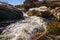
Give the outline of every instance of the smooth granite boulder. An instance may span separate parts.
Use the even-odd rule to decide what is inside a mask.
[[[4,3],[0,3],[0,21],[11,20],[22,19],[23,17],[23,13],[17,8],[12,5]]]

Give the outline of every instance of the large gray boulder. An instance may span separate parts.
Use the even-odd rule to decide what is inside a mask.
[[[4,3],[1,2],[0,5],[0,21],[11,20],[22,19],[23,17],[23,13],[17,8],[12,5]]]

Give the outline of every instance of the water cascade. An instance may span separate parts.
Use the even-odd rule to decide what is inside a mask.
[[[19,21],[15,23],[8,25],[5,30],[3,30],[2,34],[0,36],[0,40],[36,40],[40,37],[45,34],[47,30],[46,31],[47,24],[43,18],[41,17],[32,16],[30,17],[24,19],[26,20]],[[38,38],[37,39],[37,37],[38,37]]]

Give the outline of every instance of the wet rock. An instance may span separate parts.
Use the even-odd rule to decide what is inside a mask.
[[[0,33],[2,33],[2,28],[0,28]]]
[[[4,3],[0,3],[0,21],[11,20],[22,19],[23,17],[23,13],[17,8],[12,5]]]

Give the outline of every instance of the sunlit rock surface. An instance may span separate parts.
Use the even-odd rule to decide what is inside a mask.
[[[28,10],[30,11],[34,10],[39,11],[46,11],[50,9],[45,6],[39,6],[41,7],[31,8]]]
[[[43,17],[47,17],[47,18],[52,16],[52,12],[51,12],[50,8],[49,8],[45,6],[41,6],[41,7],[34,8],[30,8],[28,12],[27,13],[28,16],[38,16]]]
[[[58,8],[51,10],[51,11],[58,21],[59,19],[60,21],[60,8]]]
[[[26,20],[19,21],[8,26],[6,28],[2,33],[0,36],[0,40],[36,40],[45,35],[47,30],[46,27],[48,26],[46,22],[45,23],[45,19],[41,17],[32,16],[25,19]]]

